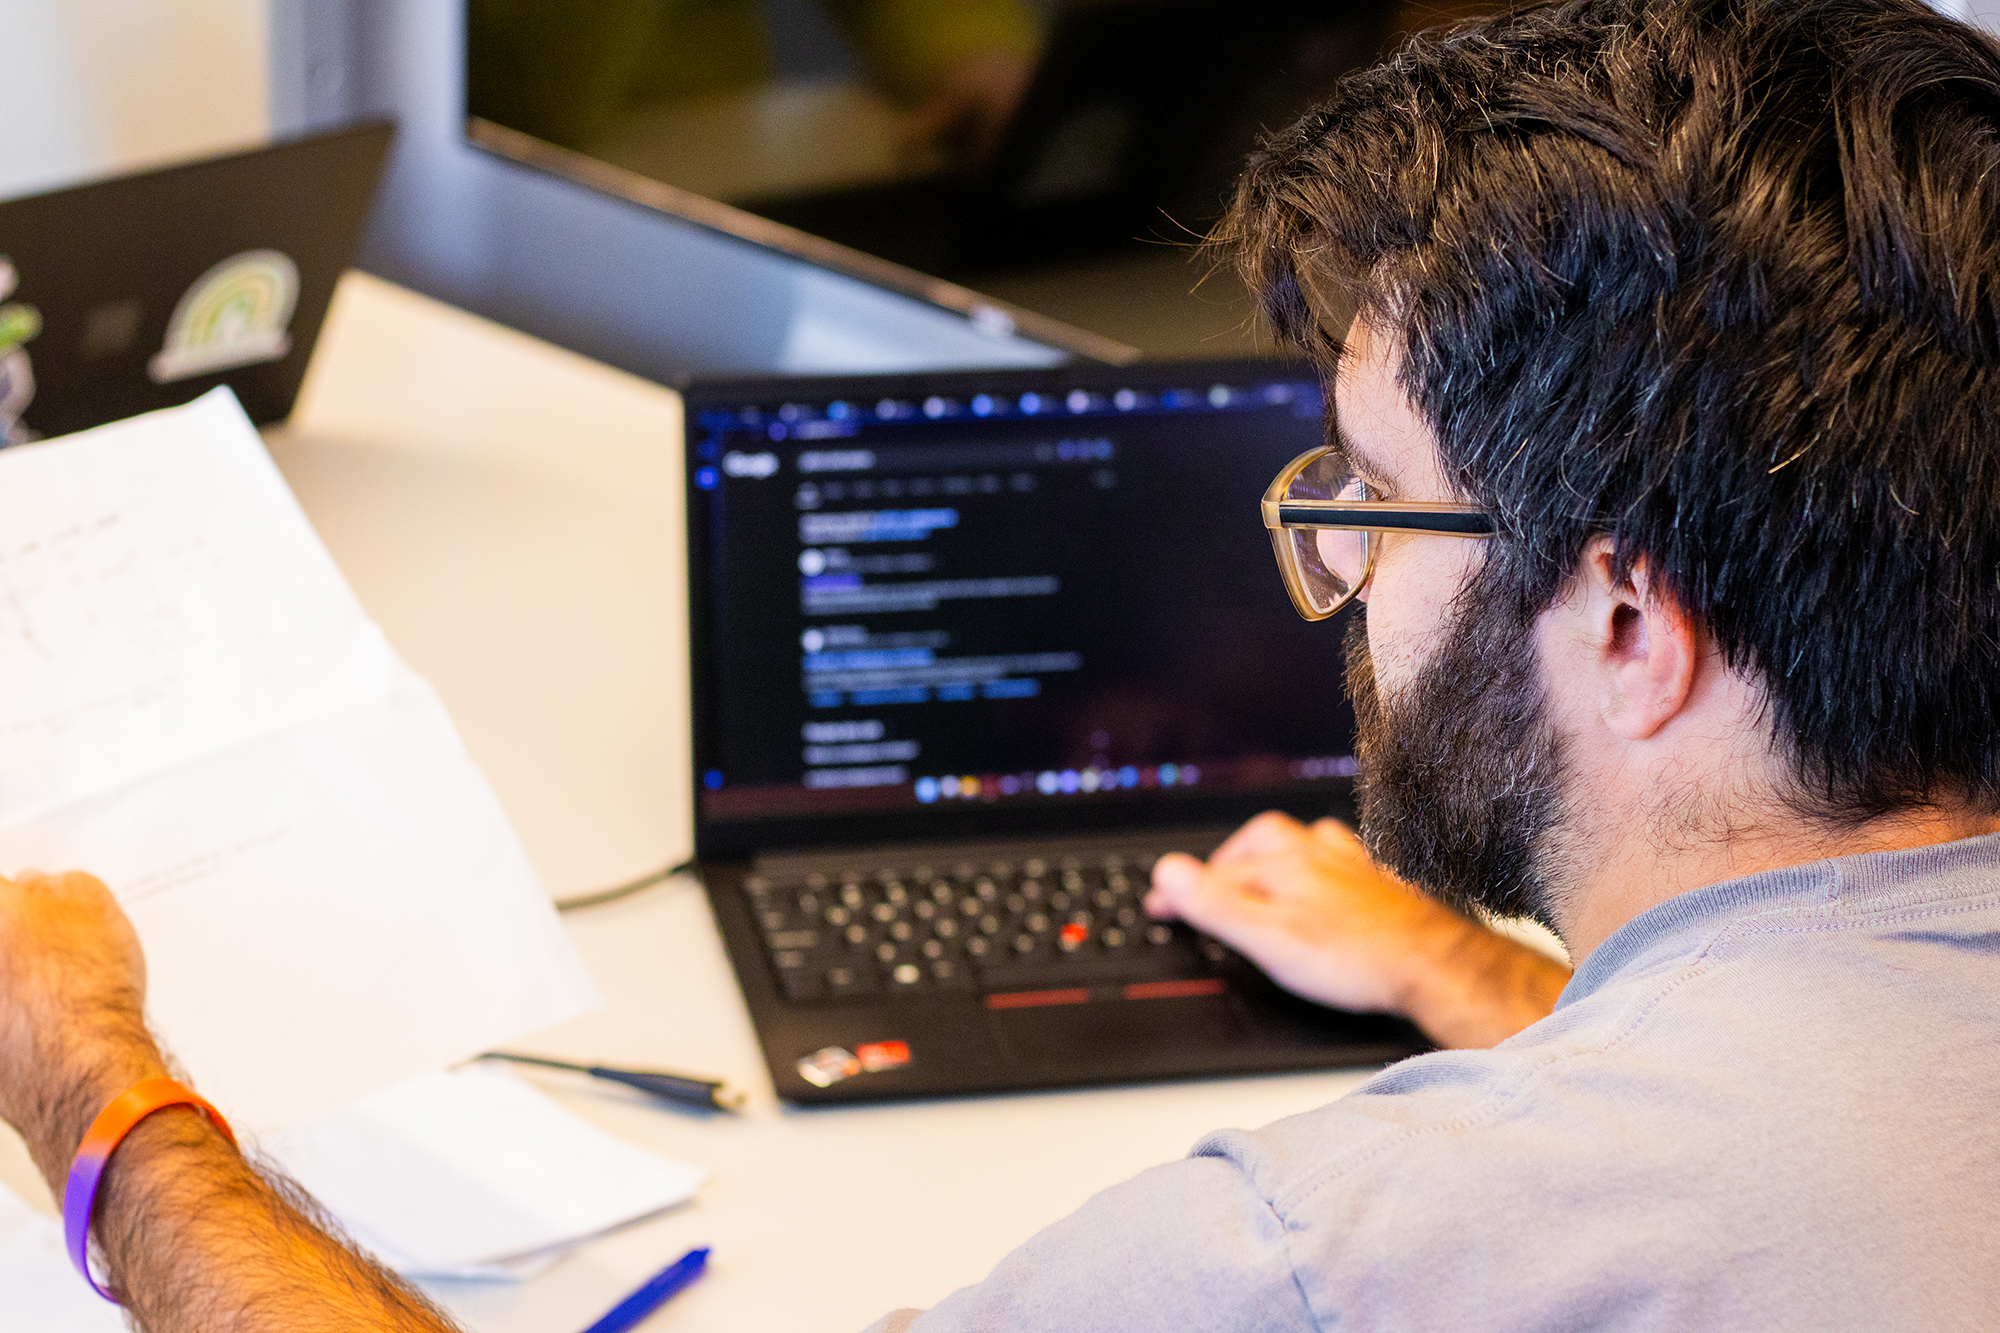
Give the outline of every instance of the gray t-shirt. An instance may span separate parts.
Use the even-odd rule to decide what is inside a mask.
[[[877,1326],[921,1333],[1167,1330],[2000,1329],[2000,834],[1938,846],[1827,861],[1728,881],[1671,899],[1628,922],[1583,963],[1551,1016],[1493,1050],[1432,1053],[1398,1063],[1335,1104],[1256,1130],[1213,1133],[1186,1158],[1109,1189],[1008,1256],[987,1279],[918,1316],[902,1311]]]

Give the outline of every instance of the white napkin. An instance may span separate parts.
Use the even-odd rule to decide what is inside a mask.
[[[503,1067],[476,1064],[408,1081],[348,1108],[265,1139],[263,1149],[327,1207],[354,1239],[405,1276],[520,1279],[542,1271],[583,1240],[691,1199],[707,1171],[625,1143],[577,1116]]]
[[[125,1333],[126,1326],[118,1308],[96,1295],[72,1267],[64,1252],[60,1219],[33,1208],[5,1187],[0,1185],[0,1333]]]

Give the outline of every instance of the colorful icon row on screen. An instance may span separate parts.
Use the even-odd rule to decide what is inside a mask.
[[[915,781],[914,794],[919,802],[929,804],[942,800],[987,800],[1033,794],[1052,796],[1116,791],[1123,789],[1157,789],[1193,786],[1199,782],[1201,774],[1198,765],[1169,763],[1153,767],[1132,766],[1054,770],[1001,775],[966,775],[924,776]]]

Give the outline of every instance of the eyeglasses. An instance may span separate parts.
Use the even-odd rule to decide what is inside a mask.
[[[1340,448],[1323,445],[1289,462],[1266,491],[1261,507],[1264,526],[1269,530],[1280,570],[1297,611],[1310,622],[1329,618],[1355,598],[1370,582],[1384,532],[1396,532],[1483,539],[1495,535],[1491,514],[1475,506],[1445,502],[1374,500],[1366,483],[1354,474]]]

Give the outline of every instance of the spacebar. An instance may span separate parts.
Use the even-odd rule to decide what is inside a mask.
[[[1151,957],[1046,960],[1021,962],[1003,961],[983,965],[980,974],[984,989],[993,992],[1054,990],[1202,976],[1206,971],[1192,951],[1166,947]]]

